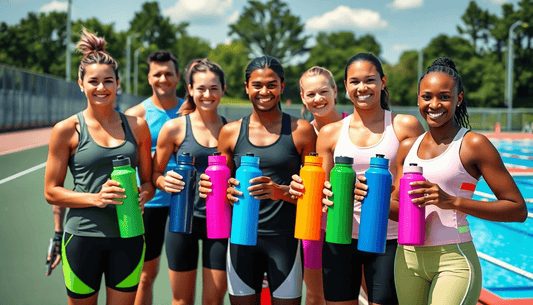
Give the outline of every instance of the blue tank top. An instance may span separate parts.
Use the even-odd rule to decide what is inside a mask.
[[[145,109],[145,117],[151,133],[151,147],[152,157],[155,152],[159,133],[163,125],[168,121],[179,116],[178,111],[183,103],[183,99],[179,98],[178,106],[172,109],[165,110],[155,107],[150,98],[149,98],[141,102]],[[150,208],[155,207],[164,207],[169,206],[171,194],[156,189],[156,192],[152,200],[146,203],[145,206]],[[165,171],[172,169],[176,166],[176,161],[174,155],[171,155]]]
[[[234,151],[234,162],[237,169],[240,165],[240,158],[250,152],[261,159],[259,167],[265,176],[270,177],[272,181],[279,185],[289,185],[292,180],[292,174],[298,174],[301,166],[301,156],[294,144],[291,129],[291,116],[283,112],[281,133],[278,139],[272,144],[265,146],[256,146],[249,141],[249,116],[243,118],[238,138]],[[296,210],[296,205],[282,200],[261,199],[260,205],[258,231],[258,235],[268,236],[289,235],[294,235]]]
[[[113,168],[112,161],[119,155],[123,155],[130,159],[132,167],[136,167],[138,163],[138,150],[136,140],[129,126],[126,116],[119,112],[122,121],[122,125],[125,135],[125,141],[116,147],[103,147],[96,143],[92,138],[87,128],[82,112],[78,112],[77,117],[79,122],[80,130],[78,144],[76,151],[73,155],[69,157],[68,165],[74,180],[74,191],[86,193],[96,193],[100,192],[102,186],[110,177]],[[118,221],[115,205],[109,205],[104,208],[93,207],[85,208],[70,208],[66,217],[65,232],[75,235],[81,236],[100,237],[120,237]]]
[[[174,158],[183,153],[188,153],[195,158],[194,162],[194,166],[197,172],[194,188],[194,192],[195,196],[193,197],[194,203],[194,210],[193,215],[196,217],[206,218],[205,208],[206,209],[205,199],[199,197],[198,183],[200,179],[200,174],[204,173],[209,164],[208,163],[208,157],[217,151],[217,147],[207,147],[198,143],[194,137],[192,130],[191,120],[189,115],[185,115],[186,123],[186,132],[185,137],[175,154]],[[223,117],[221,117],[224,126],[228,121]]]

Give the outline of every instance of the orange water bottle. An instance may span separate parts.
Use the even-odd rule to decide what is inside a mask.
[[[300,171],[300,176],[303,182],[304,188],[304,194],[298,199],[296,215],[295,238],[307,240],[320,240],[321,234],[322,206],[322,195],[325,178],[325,172],[322,168],[323,157],[318,157],[318,153],[311,153],[310,156],[305,157],[304,165]]]

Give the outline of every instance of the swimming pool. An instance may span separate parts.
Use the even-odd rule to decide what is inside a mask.
[[[530,299],[533,305],[533,174],[533,140],[505,141],[498,141],[492,141],[502,156],[502,159],[512,173],[515,169],[522,174],[514,174],[513,177],[524,198],[526,199],[529,216],[524,223],[503,223],[484,220],[471,216],[467,217],[470,224],[471,231],[481,262],[483,277],[483,288],[503,299],[510,300],[519,300]],[[496,199],[484,179],[480,179],[473,199],[491,201]]]

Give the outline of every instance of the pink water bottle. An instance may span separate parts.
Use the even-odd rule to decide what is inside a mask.
[[[425,181],[425,179],[422,175],[423,171],[421,167],[414,163],[410,163],[407,167],[405,165],[403,170],[404,174],[400,180],[399,197],[399,216],[398,243],[402,245],[420,246],[424,245],[425,235],[425,207],[419,207],[418,204],[412,202],[412,199],[421,197],[421,194],[413,194],[411,196],[408,192],[415,189],[420,188],[411,186],[410,183],[416,181]]]
[[[226,157],[217,152],[208,157],[209,166],[206,168],[205,172],[210,178],[211,184],[212,182],[211,192],[207,194],[206,203],[206,212],[207,238],[212,239],[222,239],[230,237],[231,225],[231,207],[226,198],[226,192],[228,185],[228,181],[230,177],[230,170],[226,164]]]

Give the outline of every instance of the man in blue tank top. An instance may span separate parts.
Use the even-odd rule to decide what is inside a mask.
[[[177,97],[175,90],[180,78],[178,61],[173,53],[166,51],[158,51],[150,54],[147,60],[149,67],[148,80],[153,92],[152,96],[141,103],[127,110],[124,114],[140,117],[147,121],[151,135],[151,144],[152,156],[155,151],[158,135],[161,128],[167,121],[178,116],[178,111],[184,100]],[[143,216],[145,228],[145,237],[146,247],[145,260],[137,293],[135,304],[152,304],[152,288],[159,269],[159,260],[163,244],[167,219],[169,210],[170,194],[157,190],[151,202],[146,203]],[[59,236],[63,235],[63,223],[65,208],[54,207],[54,227],[56,232],[53,245],[47,259],[58,258],[51,263],[50,270],[47,275],[59,264],[61,255]],[[176,163],[173,155],[169,161],[167,169],[175,167]],[[56,238],[59,242],[57,247],[55,243]]]
[[[149,67],[148,80],[153,92],[152,96],[141,103],[129,109],[124,113],[143,118],[147,121],[150,130],[152,143],[151,147],[152,157],[155,151],[160,130],[166,122],[179,116],[178,111],[184,100],[176,96],[176,88],[180,77],[178,61],[173,53],[166,51],[158,51],[150,54],[147,60]],[[171,194],[157,190],[153,199],[145,205],[143,217],[145,228],[146,251],[145,260],[137,293],[135,304],[152,304],[152,288],[159,269],[159,261],[165,234],[165,229],[169,211]],[[167,170],[174,168],[177,164],[173,155],[167,164]]]

